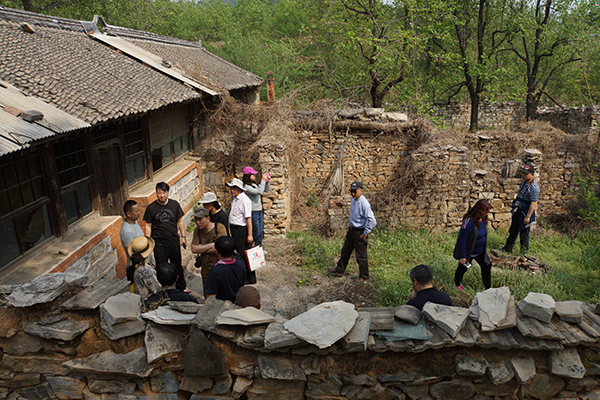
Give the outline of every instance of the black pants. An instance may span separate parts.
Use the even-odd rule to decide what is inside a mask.
[[[253,284],[257,282],[255,271],[250,271],[248,268],[245,252],[245,250],[249,249],[250,245],[247,241],[248,231],[246,226],[234,225],[230,225],[231,234],[233,239],[235,243],[236,251],[246,265],[246,284]]]
[[[520,238],[521,252],[527,252],[529,249],[529,244],[530,228],[519,229],[520,223],[521,211],[520,211],[512,215],[511,225],[509,229],[509,235],[505,244],[504,249],[508,251],[512,251],[518,235]]]
[[[186,289],[186,283],[182,263],[181,251],[179,246],[162,246],[157,244],[155,247],[154,252],[156,262],[156,266],[158,266],[165,262],[169,262],[175,265],[176,269],[177,269],[178,279],[176,283],[176,288],[182,291]]]
[[[344,273],[350,258],[353,251],[356,253],[356,258],[359,268],[359,277],[366,279],[369,277],[367,249],[367,241],[360,238],[365,229],[354,228],[350,227],[347,232],[343,246],[341,251],[341,255],[336,267],[336,271],[340,273]]]
[[[487,264],[485,262],[485,252],[474,257],[467,258],[468,263],[474,260],[478,263],[479,267],[480,266],[483,284],[486,290],[487,289],[491,288],[491,269],[492,265],[491,263]],[[464,265],[459,263],[457,268],[455,272],[455,285],[460,286],[464,275],[468,269]]]

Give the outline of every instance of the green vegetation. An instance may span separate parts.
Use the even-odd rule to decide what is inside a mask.
[[[496,1],[418,0],[237,0],[236,5],[222,0],[138,0],[131,2],[111,0],[0,0],[0,5],[88,21],[96,14],[104,18],[107,23],[201,42],[208,50],[264,78],[273,70],[278,98],[292,93],[299,104],[308,105],[317,100],[356,101],[392,109],[402,109],[424,114],[433,100],[471,101],[474,110],[483,101],[517,100],[527,103],[530,118],[538,105],[576,105],[598,103],[600,90],[600,48],[595,40],[600,32],[600,7],[595,0],[500,0]],[[472,119],[471,128],[476,130],[477,120]]]
[[[557,301],[578,300],[594,303],[600,300],[600,233],[596,229],[580,233],[575,239],[558,234],[532,234],[530,254],[534,255],[551,268],[546,274],[531,275],[519,270],[493,268],[492,283],[494,287],[508,286],[517,300],[521,300],[530,292],[540,292],[549,294]],[[405,303],[412,290],[408,272],[417,264],[428,264],[433,268],[436,286],[453,296],[459,295],[454,286],[454,273],[457,263],[451,256],[457,234],[431,233],[425,230],[411,230],[403,228],[396,231],[376,229],[370,237],[369,250],[370,273],[378,291],[378,303],[382,306],[394,306]],[[326,239],[311,232],[291,232],[288,236],[296,242],[296,249],[302,256],[301,266],[308,274],[315,273],[327,274],[327,269],[332,268],[343,244],[343,237],[339,235]],[[475,263],[465,276],[463,282],[467,294],[472,296],[483,289],[479,267]],[[506,237],[506,231],[489,230],[488,247],[492,249],[501,247]],[[348,268],[348,272],[357,274],[358,268],[353,258]]]

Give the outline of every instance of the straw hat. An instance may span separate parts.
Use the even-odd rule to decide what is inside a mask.
[[[147,236],[141,236],[134,238],[128,247],[127,251],[130,257],[135,252],[141,253],[144,258],[148,257],[152,252],[155,246],[155,242],[151,237]]]

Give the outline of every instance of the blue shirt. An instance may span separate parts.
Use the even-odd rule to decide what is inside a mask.
[[[534,179],[529,185],[524,181],[521,182],[517,196],[517,198],[520,198],[526,201],[533,202],[538,202],[540,193],[540,188],[537,182]]]
[[[355,228],[364,228],[364,234],[367,235],[372,231],[377,224],[375,217],[371,209],[370,203],[368,201],[363,195],[356,200],[352,197],[351,204],[349,220],[349,226]]]

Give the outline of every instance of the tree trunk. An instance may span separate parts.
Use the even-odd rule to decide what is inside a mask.
[[[528,91],[526,99],[526,119],[527,121],[531,121],[535,119],[536,118],[537,108],[537,101],[533,93]]]
[[[470,132],[474,132],[478,130],[478,117],[479,111],[478,109],[480,101],[480,97],[478,93],[474,93],[470,95],[471,103],[471,108],[470,121],[469,130]]]

